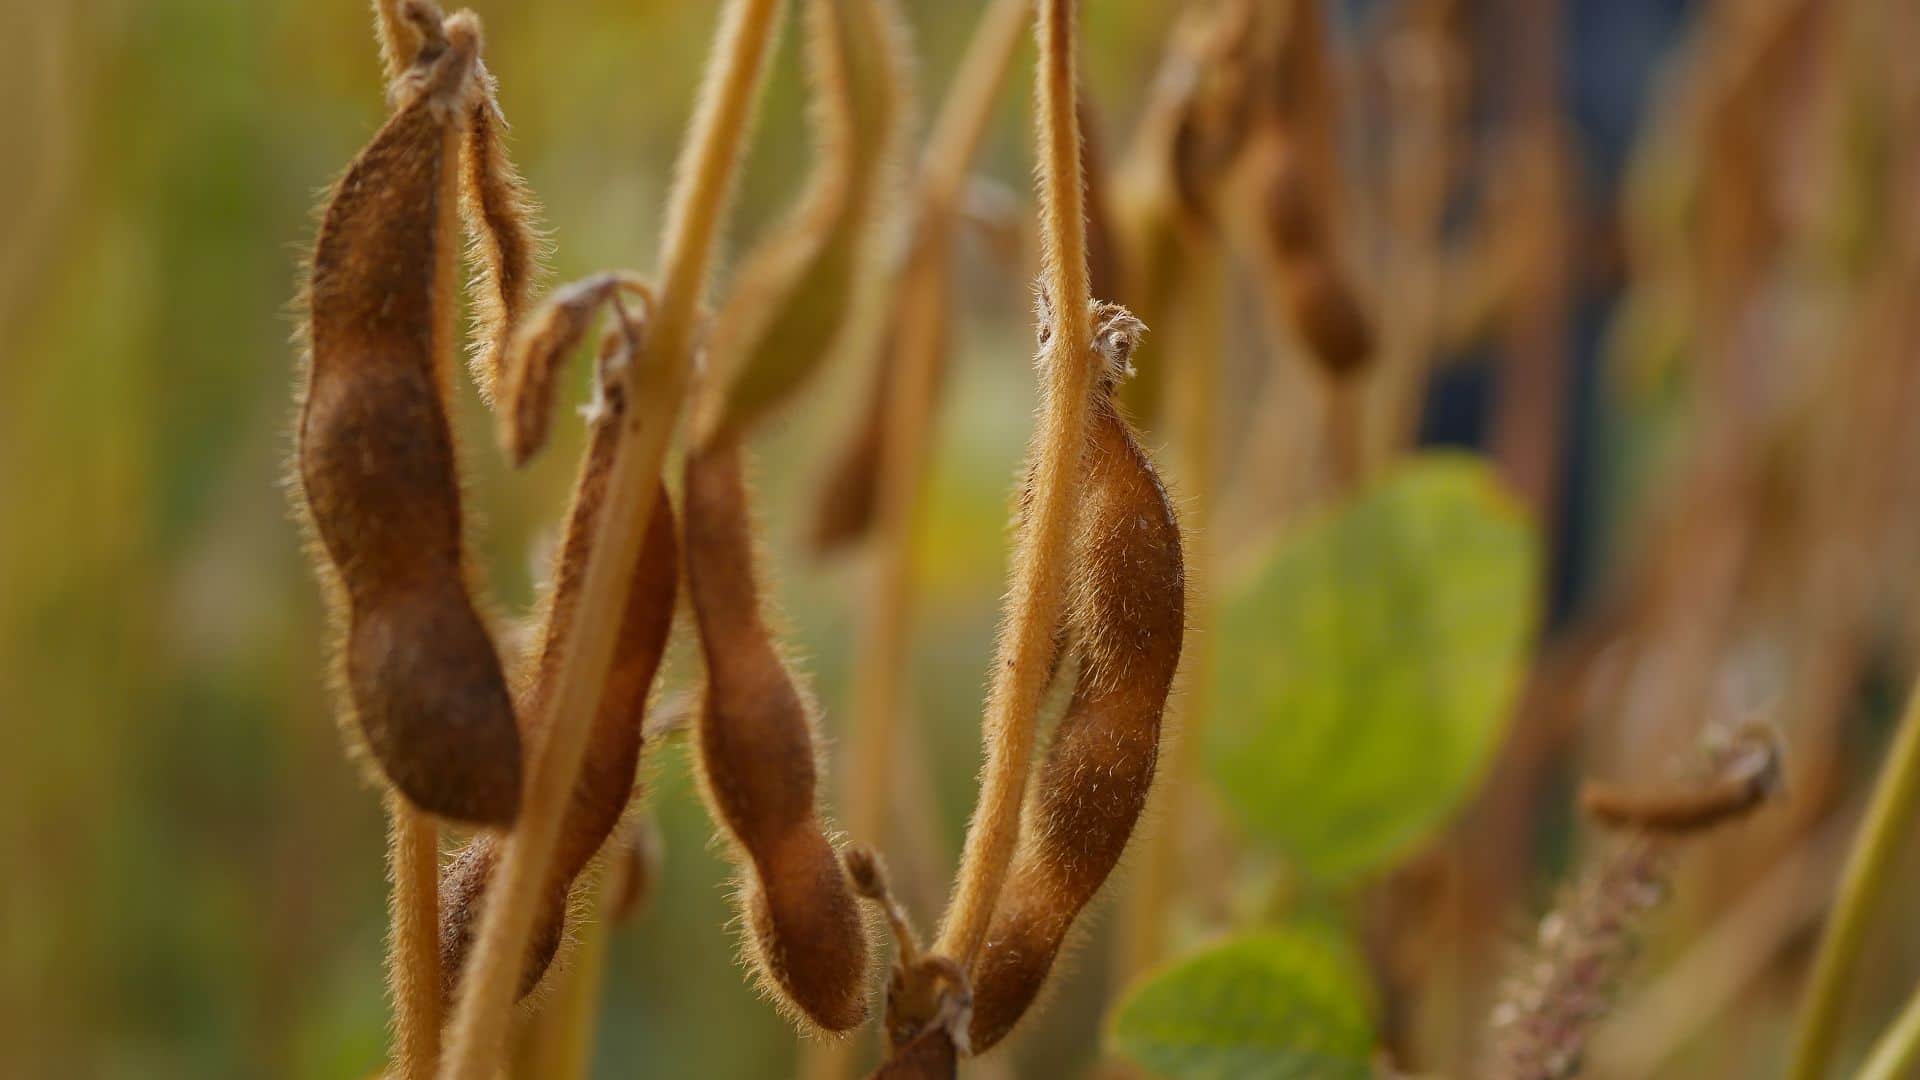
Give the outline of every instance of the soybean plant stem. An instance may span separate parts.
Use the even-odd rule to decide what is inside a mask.
[[[1837,897],[1820,945],[1809,989],[1803,1002],[1798,1035],[1789,1073],[1790,1080],[1817,1080],[1825,1074],[1868,925],[1892,863],[1902,850],[1920,802],[1920,686],[1917,682],[1849,857]],[[1908,1017],[1902,1017],[1900,1028],[1912,1026]]]
[[[389,794],[389,874],[391,882],[388,976],[394,1011],[394,1074],[397,1080],[426,1080],[433,1076],[439,1055],[443,1008],[439,950],[438,912],[439,828],[433,818],[412,808],[401,796]]]
[[[1876,1042],[1856,1080],[1897,1080],[1914,1075],[1916,1067],[1920,1067],[1920,989],[1916,991],[1892,1027]]]
[[[1186,608],[1189,628],[1180,673],[1178,737],[1164,739],[1166,762],[1164,776],[1154,787],[1163,813],[1143,838],[1145,849],[1128,897],[1113,988],[1117,992],[1164,956],[1169,910],[1176,891],[1193,889],[1182,864],[1182,842],[1190,836],[1199,784],[1197,774],[1211,703],[1211,604],[1208,593],[1217,554],[1211,540],[1216,504],[1220,335],[1225,284],[1219,252],[1212,244],[1195,244],[1181,252],[1193,262],[1168,315],[1168,342],[1157,355],[1181,358],[1173,370],[1171,412],[1180,468],[1178,486],[1182,494],[1187,581]]]
[[[621,859],[603,858],[585,918],[580,921],[569,964],[557,974],[557,985],[543,1003],[528,1032],[523,1055],[516,1051],[515,1075],[554,1080],[576,1080],[589,1075],[612,927],[612,912],[622,891],[628,887],[628,872]]]
[[[690,382],[697,315],[717,230],[731,203],[738,160],[757,105],[767,57],[783,6],[776,0],[731,0],[676,173],[662,246],[658,304],[645,346],[625,374],[625,409],[611,420],[622,428],[576,612],[557,671],[545,743],[532,765],[519,821],[506,839],[498,878],[479,929],[477,947],[463,979],[443,1074],[447,1080],[491,1080],[561,820],[580,767],[590,726],[612,661],[620,616],[626,606],[634,562],[653,507],[661,466]]]
[[[1033,757],[1037,713],[1045,692],[1066,589],[1068,545],[1074,516],[1076,479],[1086,434],[1096,358],[1093,352],[1079,129],[1076,108],[1075,1],[1043,0],[1037,22],[1039,61],[1037,66],[1044,287],[1051,310],[1051,334],[1041,356],[1044,395],[1029,475],[1029,496],[1014,557],[1008,606],[1004,616],[984,725],[986,758],[980,799],[968,833],[957,887],[936,950],[970,967],[980,948],[1005,879],[1018,836],[1022,804]]]

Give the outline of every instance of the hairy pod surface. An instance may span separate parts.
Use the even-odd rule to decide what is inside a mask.
[[[503,138],[506,125],[498,104],[495,79],[482,65],[477,72],[480,91],[471,107],[460,161],[462,204],[469,236],[467,258],[474,271],[474,340],[470,359],[471,373],[483,397],[491,403],[504,364],[507,343],[532,304],[544,247],[537,225],[538,207],[532,193],[506,154]]]
[[[587,751],[562,822],[518,993],[523,995],[537,986],[562,942],[570,898],[580,877],[617,828],[635,789],[649,694],[665,650],[674,616],[679,576],[678,530],[662,484],[633,572],[633,583],[621,621],[614,657],[588,738]],[[527,745],[538,748],[546,733],[538,728],[549,715],[568,629],[580,602],[586,564],[603,504],[618,438],[618,424],[609,415],[596,422],[575,490],[539,636],[533,647],[531,681],[523,697]],[[482,833],[457,854],[441,882],[442,972],[449,993],[453,992],[470,947],[499,856],[500,837]],[[605,336],[602,359],[628,348],[639,328],[630,324]]]
[[[476,609],[468,587],[456,453],[445,402],[455,306],[454,248],[457,238],[456,144],[473,99],[480,41],[477,20],[462,12],[428,35],[419,58],[396,85],[397,111],[349,167],[326,203],[314,252],[308,293],[310,356],[301,412],[298,455],[303,498],[345,617],[343,671],[355,719],[373,760],[398,791],[424,812],[501,826],[515,818],[520,798],[521,754],[513,705],[494,644]]]
[[[1179,525],[1156,471],[1112,397],[1142,326],[1122,309],[1102,304],[1094,342],[1109,366],[1097,389],[1082,465],[1081,500],[1071,548],[1071,573],[1062,641],[1077,658],[1072,696],[1039,769],[1026,826],[982,948],[970,974],[974,1010],[970,1031],[973,1053],[987,1050],[1007,1034],[1036,998],[1076,916],[1093,898],[1121,857],[1144,805],[1157,763],[1164,707],[1179,660],[1184,629],[1185,579]]]
[[[522,466],[543,447],[550,431],[559,374],[569,356],[586,337],[600,308],[612,302],[618,308],[618,298],[623,292],[643,301],[642,315],[635,319],[621,308],[619,326],[603,341],[602,364],[637,353],[645,316],[652,312],[653,292],[637,276],[626,272],[602,273],[555,289],[535,312],[519,324],[508,345],[500,374],[499,440],[512,463]]]
[[[865,1020],[868,945],[858,905],[816,810],[817,764],[810,709],[780,656],[762,618],[754,572],[749,514],[738,442],[727,440],[691,452],[685,465],[685,569],[707,669],[707,690],[698,721],[698,753],[704,790],[715,813],[746,858],[743,898],[756,963],[781,999],[822,1029],[845,1032]]]

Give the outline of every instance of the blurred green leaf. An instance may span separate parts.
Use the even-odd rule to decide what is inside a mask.
[[[1232,939],[1174,965],[1132,991],[1116,1010],[1108,1040],[1113,1051],[1149,1069],[1180,1080],[1212,1078],[1310,1078],[1320,1080],[1370,1077],[1374,1039],[1368,1013],[1365,977],[1351,949],[1330,932],[1295,929],[1263,932]]]
[[[1335,881],[1381,866],[1444,820],[1470,790],[1497,745],[1533,626],[1538,555],[1534,532],[1482,462],[1464,454],[1428,455],[1408,463],[1341,508],[1290,533],[1254,579],[1222,600],[1216,699],[1224,704],[1207,745],[1212,779],[1242,822],[1316,878]]]

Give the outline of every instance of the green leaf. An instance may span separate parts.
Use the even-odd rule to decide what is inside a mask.
[[[1533,530],[1484,464],[1469,455],[1434,453],[1409,462],[1338,510],[1291,531],[1253,580],[1222,598],[1215,669],[1218,710],[1206,749],[1210,772],[1226,802],[1247,827],[1315,878],[1334,882],[1387,864],[1445,820],[1471,791],[1499,742],[1533,628],[1538,558]]]
[[[1229,940],[1172,966],[1131,991],[1115,1012],[1109,1036],[1111,1050],[1153,1071],[1180,1080],[1337,1079],[1370,1077],[1374,1038],[1368,1014],[1366,980],[1351,949],[1329,931],[1293,929],[1256,933]]]

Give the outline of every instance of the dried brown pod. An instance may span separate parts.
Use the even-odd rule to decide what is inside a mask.
[[[620,319],[615,331],[630,337],[622,346],[628,357],[637,351],[636,335],[654,303],[652,291],[638,276],[627,272],[601,273],[554,290],[532,315],[520,324],[509,343],[500,374],[498,421],[500,442],[515,465],[523,465],[544,446],[549,431],[558,376],[567,359],[585,338],[600,310],[611,303]],[[619,298],[625,293],[643,302],[639,318],[629,317]],[[604,359],[615,359],[621,352],[603,353]],[[603,377],[598,385],[609,385]]]
[[[1332,210],[1316,198],[1312,178],[1298,151],[1281,139],[1269,144],[1263,162],[1262,202],[1268,249],[1270,285],[1311,359],[1332,378],[1349,378],[1366,369],[1376,352],[1373,323],[1338,255],[1326,225]]]
[[[769,989],[782,1003],[826,1031],[847,1031],[865,1020],[868,946],[858,907],[817,809],[818,764],[811,709],[777,650],[762,615],[753,566],[752,535],[738,442],[726,439],[691,451],[685,465],[684,501],[686,574],[707,670],[707,690],[698,721],[698,758],[704,795],[744,859],[741,896],[749,929],[750,952]]]
[[[899,349],[897,329],[890,325],[883,339],[876,364],[850,439],[835,455],[828,467],[809,525],[808,542],[813,554],[826,555],[857,543],[871,531],[877,507],[880,463],[887,434],[889,405],[894,395],[894,358]]]
[[[1633,791],[1596,779],[1587,780],[1580,790],[1580,806],[1587,817],[1608,828],[1671,836],[1699,832],[1750,812],[1779,792],[1782,780],[1779,747],[1769,733],[1755,731],[1741,735],[1742,745],[1727,755],[1718,772],[1701,783],[1663,791]]]
[[[1104,303],[1097,310],[1094,344],[1106,366],[1094,397],[1072,545],[1068,603],[1060,641],[1072,661],[1059,664],[1074,680],[1071,698],[1039,769],[1019,847],[970,978],[973,989],[972,1052],[982,1052],[1003,1039],[1036,998],[1072,924],[1118,863],[1145,803],[1158,759],[1162,716],[1181,653],[1185,606],[1185,578],[1179,525],[1157,472],[1112,400],[1143,326],[1122,308]]]
[[[663,655],[674,615],[679,575],[677,536],[671,505],[661,490],[639,554],[610,669],[588,739],[588,748],[561,826],[547,880],[544,910],[536,922],[519,991],[523,995],[537,985],[561,944],[573,886],[617,828],[634,791],[649,693]],[[617,375],[620,364],[630,359],[643,329],[637,321],[623,319],[623,325],[607,333],[601,346],[603,411],[598,415],[575,490],[532,660],[532,677],[520,709],[530,728],[522,734],[529,747],[538,749],[546,733],[533,727],[549,715],[568,626],[580,601],[584,569],[606,495],[621,408]],[[454,857],[441,884],[441,961],[448,994],[452,992],[466,958],[500,854],[501,837],[482,832]]]
[[[496,80],[481,64],[476,73],[480,90],[470,110],[461,159],[462,207],[469,237],[467,257],[474,279],[474,322],[470,364],[472,375],[484,399],[491,402],[504,365],[507,344],[532,304],[546,246],[537,227],[538,207],[527,185],[506,154],[503,138],[506,124],[498,104]]]
[[[355,720],[369,752],[393,786],[421,810],[467,821],[502,825],[514,819],[520,799],[521,754],[512,702],[497,653],[469,591],[456,453],[445,405],[456,306],[457,147],[473,99],[481,33],[477,19],[464,11],[440,22],[430,4],[412,3],[403,10],[425,41],[418,58],[395,84],[396,111],[335,186],[324,208],[307,287],[309,358],[299,426],[298,466],[304,504],[321,548],[321,571],[346,629],[340,664]]]

